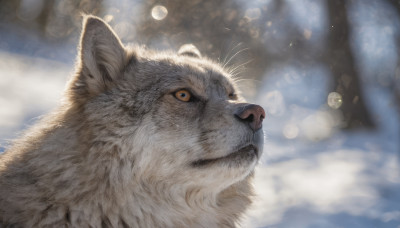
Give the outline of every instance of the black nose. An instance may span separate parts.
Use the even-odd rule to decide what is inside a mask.
[[[259,130],[262,126],[262,122],[265,117],[265,112],[263,108],[261,106],[253,104],[248,104],[246,105],[241,107],[235,112],[235,116],[236,116],[241,120],[245,122],[249,123],[250,128],[254,131],[255,131]]]

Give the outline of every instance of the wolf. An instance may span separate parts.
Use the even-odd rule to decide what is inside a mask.
[[[0,227],[236,227],[252,200],[253,192],[251,183],[255,167],[262,153],[263,141],[262,122],[266,113],[259,105],[246,103],[240,94],[232,76],[218,64],[202,56],[194,45],[185,45],[177,51],[154,51],[138,46],[125,47],[109,25],[97,17],[88,15],[83,18],[83,28],[79,44],[76,71],[67,84],[61,105],[53,112],[43,117],[0,156]]]

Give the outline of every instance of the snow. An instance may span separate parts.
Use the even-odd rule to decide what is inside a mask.
[[[55,108],[60,101],[62,93],[68,77],[72,68],[68,65],[57,61],[53,61],[45,59],[28,57],[22,55],[5,52],[0,52],[0,139],[0,152],[4,151],[4,147],[8,144],[9,140],[16,138],[19,132],[35,122],[35,118],[50,111],[51,109]]]

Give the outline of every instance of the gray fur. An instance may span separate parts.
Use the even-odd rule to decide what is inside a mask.
[[[240,149],[254,143],[261,149],[262,131],[254,132],[245,124],[232,115],[237,109],[246,105],[238,92],[232,79],[220,66],[198,55],[194,56],[169,52],[155,52],[137,47],[126,49],[109,26],[96,17],[86,16],[80,46],[80,56],[76,73],[69,82],[63,103],[55,112],[51,113],[30,129],[0,157],[0,227],[231,227],[235,227],[251,201],[252,192],[251,181],[254,168],[261,153]],[[189,90],[196,96],[196,102],[182,102],[174,97],[174,91],[183,88]],[[236,94],[233,99],[228,98],[230,94]]]

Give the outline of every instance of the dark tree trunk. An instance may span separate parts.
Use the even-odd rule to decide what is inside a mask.
[[[349,42],[349,34],[350,36],[349,23],[347,17],[346,0],[336,0],[334,1],[328,0],[327,3],[330,26],[329,36],[327,42],[327,55],[325,58],[325,62],[329,67],[334,78],[334,84],[333,91],[337,92],[342,95],[342,104],[340,109],[343,113],[345,124],[345,129],[351,129],[359,127],[364,127],[371,128],[375,126],[365,105],[361,86],[357,71],[355,67],[354,59]]]
[[[397,35],[396,39],[397,49],[397,53],[398,59],[397,63],[396,72],[394,72],[394,83],[391,84],[393,87],[394,92],[396,101],[397,101],[397,106],[400,116],[400,57],[400,35]],[[395,9],[399,17],[400,17],[400,0],[387,0],[391,6]]]

